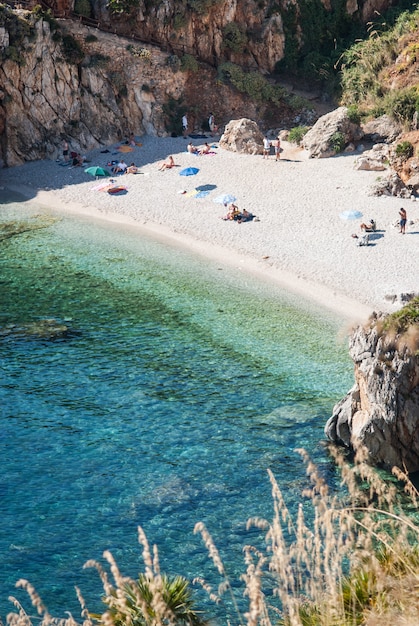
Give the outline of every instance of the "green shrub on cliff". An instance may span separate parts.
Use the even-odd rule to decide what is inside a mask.
[[[393,87],[393,83],[397,84],[397,77],[403,75],[413,63],[417,63],[419,55],[416,43],[407,44],[409,37],[416,38],[419,25],[419,9],[416,5],[401,13],[394,22],[382,18],[375,24],[370,24],[369,38],[354,44],[343,53],[340,60],[342,99],[342,104],[355,104],[376,116],[386,113],[401,122],[410,121],[415,112],[419,110],[419,82],[412,78],[415,84],[401,87]],[[390,73],[389,67],[394,68]]]
[[[180,62],[180,70],[185,72],[188,71],[192,73],[194,73],[198,72],[199,68],[198,62],[197,61],[195,57],[189,54],[186,54],[181,57]]]
[[[111,14],[117,15],[128,14],[134,9],[138,8],[140,3],[139,0],[108,0],[107,7]]]
[[[242,93],[244,93],[256,101],[267,103],[271,103],[277,106],[286,103],[291,106],[291,101],[288,93],[282,86],[269,83],[263,75],[258,72],[247,72],[235,64],[228,62],[219,66],[218,71],[219,78],[222,82],[229,83]]]
[[[89,0],[75,0],[74,7],[74,12],[77,14],[87,18],[90,18],[92,13],[92,8]]]
[[[223,41],[224,47],[236,53],[242,53],[246,46],[247,42],[247,38],[246,33],[243,27],[239,24],[235,22],[228,22],[224,27],[222,31]]]
[[[69,63],[76,64],[80,63],[84,58],[84,52],[81,46],[77,40],[71,35],[65,34],[62,38],[62,49],[65,60]]]
[[[9,36],[9,45],[1,47],[0,52],[0,60],[9,59],[22,66],[25,64],[24,47],[24,41],[33,37],[35,32],[33,27],[29,21],[13,12],[10,8],[5,5],[0,5],[0,26],[4,26]]]
[[[288,136],[288,141],[295,144],[300,145],[301,142],[304,136],[308,131],[310,127],[304,126],[298,126],[291,129]]]
[[[407,331],[412,326],[416,326],[419,334],[419,295],[413,299],[401,309],[387,316],[384,322],[384,330],[393,330],[398,333]]]
[[[412,157],[414,153],[414,148],[412,144],[408,141],[403,141],[399,143],[398,143],[396,147],[395,152],[396,156],[403,160],[404,161]]]

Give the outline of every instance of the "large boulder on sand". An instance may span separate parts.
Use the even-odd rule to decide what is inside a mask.
[[[356,170],[377,171],[383,171],[388,169],[389,157],[389,146],[386,144],[375,144],[371,150],[363,152],[361,156],[357,158],[354,166]]]
[[[336,133],[342,134],[345,146],[349,144],[358,142],[363,136],[363,132],[358,124],[353,123],[349,118],[347,107],[339,107],[339,108],[321,117],[309,131],[305,135],[303,139],[303,148],[308,151],[310,158],[324,158],[334,156],[337,152],[333,138]]]
[[[226,126],[223,134],[220,139],[219,146],[229,151],[254,155],[258,154],[262,154],[263,148],[263,135],[254,121],[246,118],[236,120],[231,120]]]
[[[400,124],[387,115],[383,115],[378,118],[369,121],[361,125],[363,131],[366,138],[378,143],[391,143],[396,140],[402,131]]]

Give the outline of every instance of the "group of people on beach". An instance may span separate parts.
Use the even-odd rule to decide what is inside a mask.
[[[275,139],[271,141],[266,134],[263,140],[263,150],[262,155],[264,159],[269,158],[270,154],[271,147],[274,147],[275,161],[280,160],[281,146],[281,140],[279,134]]]
[[[214,114],[210,111],[208,119],[208,128],[211,136],[215,136],[218,132],[218,127],[215,122]],[[189,132],[189,123],[188,112],[186,111],[182,117],[182,133],[185,139]]]
[[[221,219],[228,221],[234,221],[240,224],[240,223],[244,222],[251,221],[257,217],[245,209],[241,210],[234,204],[232,202],[228,208],[227,212]],[[227,205],[224,205],[226,209],[227,209]]]

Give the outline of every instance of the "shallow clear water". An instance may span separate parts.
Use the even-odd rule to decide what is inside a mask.
[[[343,321],[251,278],[112,225],[95,224],[65,217],[43,228],[0,241],[1,285],[0,340],[1,370],[0,399],[3,449],[0,493],[2,505],[0,549],[4,582],[0,599],[0,616],[12,609],[7,597],[12,593],[30,605],[24,594],[13,589],[18,578],[30,579],[54,615],[79,611],[73,585],[79,586],[91,610],[100,610],[100,585],[95,570],[81,570],[86,559],[101,559],[103,551],[110,548],[124,573],[134,575],[143,569],[136,528],[141,524],[151,543],[158,544],[162,571],[219,582],[199,538],[192,533],[196,521],[204,521],[215,540],[232,579],[244,572],[242,547],[253,540],[244,527],[249,516],[272,516],[267,467],[274,471],[290,507],[295,510],[306,482],[305,469],[294,448],[306,447],[331,482],[335,472],[321,444],[324,424],[334,404],[351,386],[353,376],[345,342],[337,339]],[[33,334],[31,324],[51,317],[68,325],[70,336],[50,341]],[[10,196],[1,206],[3,223],[27,214],[28,221],[48,222],[41,210],[34,219],[28,207]],[[218,613],[202,594],[198,600],[210,616]]]

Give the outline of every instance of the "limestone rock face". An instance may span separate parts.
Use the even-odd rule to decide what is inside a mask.
[[[308,151],[310,158],[324,158],[333,156],[337,153],[333,145],[333,135],[340,132],[344,137],[345,145],[359,141],[363,137],[363,133],[361,129],[358,125],[351,122],[348,116],[348,109],[345,107],[339,107],[333,111],[319,118],[312,128],[306,134],[303,139],[303,147]]]
[[[258,154],[262,154],[263,148],[263,135],[254,121],[244,118],[237,120],[232,120],[226,125],[224,133],[220,139],[220,147],[231,151],[254,155]]]
[[[368,327],[359,326],[353,333],[350,340],[350,354],[354,362],[355,372],[355,384],[344,399],[335,406],[332,414],[325,427],[325,434],[331,441],[351,449],[356,447],[360,444],[366,448],[371,463],[389,468],[396,466],[409,472],[419,471],[419,356],[413,342],[418,340],[412,336],[396,337],[381,332],[380,318],[372,317]]]
[[[47,22],[25,12],[24,19],[31,24],[33,32],[20,44],[24,51],[24,63],[19,63],[9,55],[0,66],[0,167],[19,165],[26,161],[47,158],[56,158],[61,155],[61,141],[65,137],[70,145],[70,149],[81,153],[124,140],[129,134],[163,136],[181,129],[182,110],[187,108],[191,130],[205,131],[209,113],[213,110],[219,127],[232,118],[251,117],[261,123],[269,105],[255,101],[226,84],[216,84],[216,70],[201,64],[198,72],[182,71],[178,57],[155,46],[137,43],[117,35],[93,29],[71,20],[59,20],[57,30]],[[64,42],[77,42],[81,52],[76,60],[67,60]],[[296,114],[293,110],[281,105],[276,113],[284,121]],[[0,29],[0,40],[6,48],[9,44],[7,28]]]

